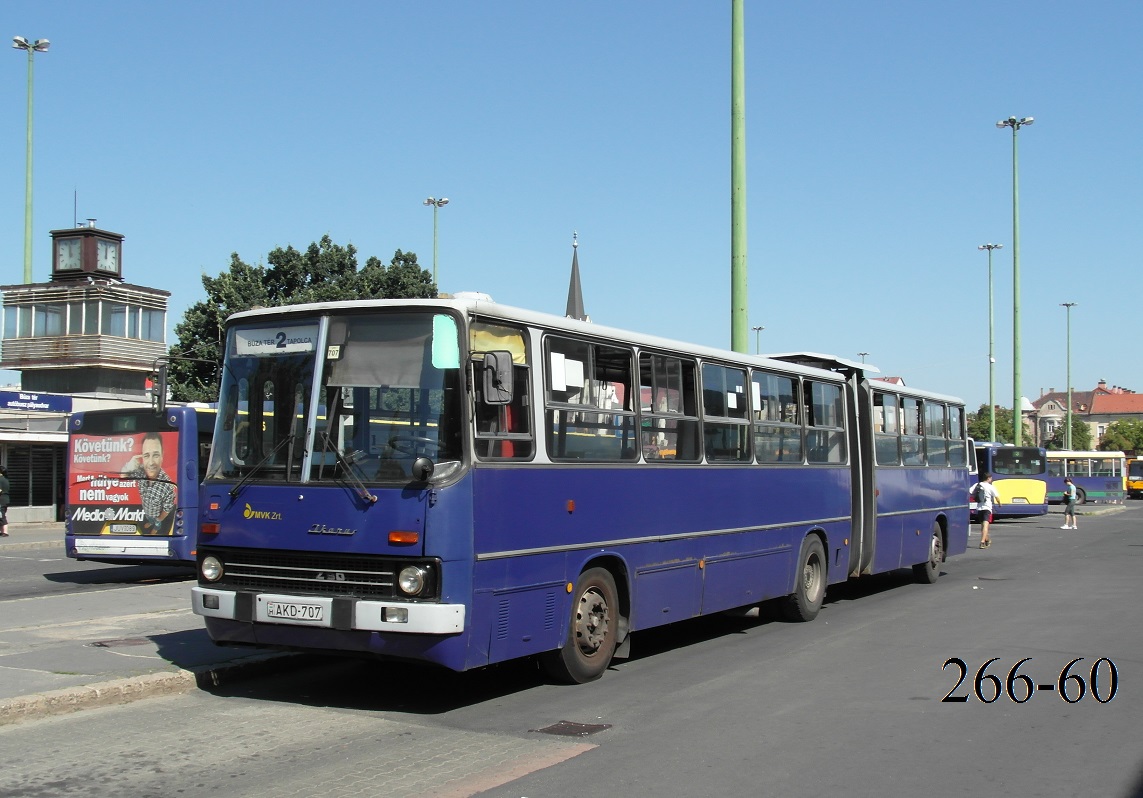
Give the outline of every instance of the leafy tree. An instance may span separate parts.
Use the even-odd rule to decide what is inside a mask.
[[[1143,420],[1131,419],[1122,419],[1109,424],[1099,444],[1100,450],[1114,451],[1137,452],[1143,451]]]
[[[968,435],[977,441],[991,441],[990,430],[989,404],[982,404],[977,412],[968,414]],[[991,442],[1004,443],[1010,443],[1014,441],[1014,432],[1011,410],[998,406],[995,411],[995,417],[996,439]],[[1023,422],[1022,440],[1032,440],[1032,434],[1028,424]]]
[[[215,401],[217,396],[218,365],[221,361],[222,339],[225,320],[233,313],[258,307],[273,307],[311,302],[366,298],[431,298],[438,294],[430,273],[419,267],[415,253],[397,250],[387,267],[377,257],[370,257],[358,271],[356,247],[337,245],[326,235],[302,252],[290,246],[273,250],[267,257],[268,266],[252,266],[242,261],[237,253],[232,254],[229,270],[216,277],[202,276],[207,299],[191,306],[175,329],[178,340],[169,350],[170,363],[168,381],[172,398],[177,401]]]
[[[1091,449],[1092,443],[1090,428],[1081,418],[1073,414],[1071,428],[1071,449],[1078,451],[1087,451]],[[1045,444],[1045,448],[1055,450],[1065,450],[1065,424],[1061,424],[1057,428],[1050,439]]]

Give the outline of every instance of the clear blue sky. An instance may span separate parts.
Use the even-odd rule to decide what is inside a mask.
[[[305,247],[325,234],[387,262],[398,247],[432,264],[432,211],[421,204],[430,195],[452,200],[439,214],[440,290],[481,290],[506,304],[563,313],[575,230],[586,308],[596,322],[722,347],[729,347],[729,84],[730,0],[534,2],[211,2],[7,0],[2,33],[53,42],[35,61],[35,282],[50,278],[50,231],[93,216],[99,227],[125,234],[123,270],[127,280],[171,291],[170,328],[204,296],[200,277],[225,271],[232,252],[255,264],[276,246]],[[998,404],[1012,402],[1012,134],[993,125],[1000,118],[1035,116],[1035,125],[1019,131],[1024,395],[1066,386],[1064,301],[1079,302],[1072,312],[1073,386],[1088,390],[1099,380],[1143,391],[1138,353],[1126,345],[1139,302],[1143,173],[1141,112],[1143,3],[1131,1],[771,2],[745,1],[750,325],[762,325],[761,351],[811,350],[867,360],[911,385],[962,396],[973,409],[988,400],[986,241],[1005,245],[994,257]],[[0,128],[6,175],[0,195],[1,284],[22,283],[26,55],[11,49],[0,79],[8,111]]]

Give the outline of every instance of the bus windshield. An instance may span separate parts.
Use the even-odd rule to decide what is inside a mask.
[[[416,457],[427,457],[435,464],[434,477],[443,479],[460,467],[462,415],[458,324],[451,315],[421,311],[381,315],[342,315],[287,325],[259,322],[233,328],[228,339],[228,359],[220,394],[220,417],[209,477],[296,481],[409,482]],[[324,330],[324,352],[318,348],[320,330]]]
[[[1045,474],[1045,462],[1038,448],[1030,447],[1002,447],[994,450],[992,462],[992,472],[997,475],[1012,476],[1033,476]]]

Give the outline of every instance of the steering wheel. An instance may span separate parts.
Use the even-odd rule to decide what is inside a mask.
[[[389,440],[389,446],[399,452],[409,455],[414,456],[418,454],[418,444],[432,448],[425,453],[430,456],[435,456],[438,454],[440,445],[438,441],[428,437],[412,435],[394,435]]]

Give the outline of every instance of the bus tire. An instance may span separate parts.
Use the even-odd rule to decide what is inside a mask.
[[[796,575],[795,590],[782,601],[782,612],[787,620],[801,622],[811,621],[816,617],[823,604],[827,577],[825,553],[820,539],[815,535],[809,535],[802,542]]]
[[[939,575],[940,567],[945,557],[942,530],[939,522],[934,521],[929,550],[929,557],[925,562],[913,565],[913,571],[916,581],[923,584],[931,584],[936,582]]]
[[[591,568],[581,573],[574,590],[567,639],[561,648],[541,655],[541,664],[548,675],[554,680],[568,684],[581,684],[600,678],[609,665],[617,646],[619,605],[616,585],[610,572],[602,568]]]
[[[1083,489],[1077,487],[1076,492],[1076,505],[1082,505],[1086,503],[1086,494]]]

